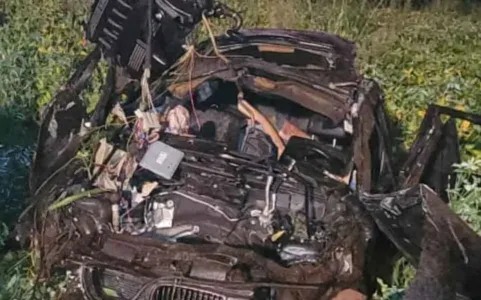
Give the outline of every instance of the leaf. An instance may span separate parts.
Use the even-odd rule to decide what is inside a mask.
[[[103,287],[102,290],[105,295],[109,297],[119,298],[117,297],[119,297],[118,293],[114,290],[109,288]]]
[[[106,191],[99,189],[94,189],[76,194],[56,201],[56,202],[49,206],[48,210],[55,210],[70,204],[77,200],[78,200],[84,197],[89,197],[98,194],[103,193]]]

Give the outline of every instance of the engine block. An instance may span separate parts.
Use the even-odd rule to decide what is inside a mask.
[[[167,180],[157,177],[148,171],[136,174],[138,182],[144,182],[147,176],[154,176],[150,181],[156,180],[159,184],[161,192],[155,192],[136,209],[139,223],[125,222],[123,227],[130,233],[156,239],[190,243],[196,242],[207,243],[216,243],[239,247],[247,247],[264,251],[268,251],[285,264],[297,262],[316,262],[320,260],[324,251],[339,239],[338,226],[342,223],[351,223],[349,215],[353,213],[348,203],[338,202],[343,195],[338,183],[323,176],[311,178],[290,169],[281,162],[267,160],[263,161],[229,150],[221,144],[194,138],[171,135],[166,135],[164,141],[185,154],[173,179]]]

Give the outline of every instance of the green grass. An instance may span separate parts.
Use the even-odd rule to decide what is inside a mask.
[[[245,27],[275,27],[320,30],[338,34],[356,42],[358,49],[358,67],[365,75],[377,79],[385,90],[388,111],[402,126],[402,139],[398,142],[406,148],[411,143],[422,118],[426,104],[433,103],[447,105],[481,113],[481,21],[480,14],[474,9],[467,14],[456,1],[448,1],[417,11],[396,5],[397,1],[387,1],[382,5],[373,0],[225,0],[229,4],[244,12]],[[0,141],[1,145],[23,145],[31,143],[33,130],[28,129],[26,121],[34,117],[37,109],[47,103],[56,89],[63,83],[71,72],[70,66],[78,61],[89,50],[81,44],[82,34],[80,24],[81,18],[87,10],[87,6],[77,1],[67,0],[56,1],[50,0],[5,0],[0,3],[8,17],[8,23],[0,29]],[[465,122],[459,122],[464,160],[473,159],[459,168],[460,175],[456,188],[450,192],[453,208],[479,232],[481,226],[481,217],[479,213],[481,189],[473,174],[481,174],[481,128],[471,126]],[[12,299],[12,293],[16,293],[16,299],[29,299],[18,295],[31,291],[33,277],[28,273],[29,261],[25,253],[11,253],[0,261],[0,299]],[[399,261],[393,286],[383,286],[384,299],[388,299],[387,294],[396,292],[404,287],[414,273],[404,262]],[[94,101],[98,96],[98,83],[91,90],[87,100]],[[5,204],[10,199],[0,199],[0,206]],[[54,293],[45,287],[43,293]]]

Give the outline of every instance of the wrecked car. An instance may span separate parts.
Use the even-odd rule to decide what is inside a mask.
[[[406,163],[400,168],[394,163],[389,119],[384,107],[383,93],[377,82],[363,77],[355,68],[355,44],[338,36],[320,32],[273,29],[242,29],[242,17],[225,5],[205,0],[110,1],[96,0],[86,27],[87,38],[96,45],[42,114],[42,123],[30,178],[31,204],[20,217],[13,237],[36,251],[39,276],[48,278],[55,267],[75,270],[66,299],[216,299],[295,300],[370,298],[376,290],[376,278],[388,276],[399,252],[436,281],[432,285],[419,273],[408,296],[412,299],[451,299],[456,295],[478,300],[481,294],[475,278],[480,271],[480,238],[447,207],[445,193],[453,164],[459,160],[457,142],[454,118],[462,118],[481,125],[480,116],[431,105]],[[108,72],[101,97],[92,113],[88,113],[81,96],[101,58],[109,62]],[[209,25],[213,18],[232,18],[234,25],[222,35],[214,36]],[[203,23],[208,35],[201,43],[187,43],[198,25]],[[428,298],[439,284],[446,287],[436,298]],[[443,124],[441,113],[455,117]]]

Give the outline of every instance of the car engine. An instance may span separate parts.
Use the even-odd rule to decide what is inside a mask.
[[[124,275],[124,280],[133,280],[131,289],[122,288],[124,299],[131,299],[133,294],[140,293],[147,299],[168,299],[163,296],[149,296],[157,293],[177,296],[181,299],[196,299],[175,293],[176,280],[184,277],[185,293],[190,293],[199,288],[194,278],[225,284],[226,292],[221,294],[220,299],[233,292],[233,299],[288,299],[295,297],[311,300],[312,289],[321,289],[320,294],[330,295],[339,289],[355,286],[363,291],[372,287],[371,279],[364,274],[365,254],[375,245],[376,233],[373,223],[351,191],[355,182],[349,134],[342,127],[334,126],[329,118],[278,97],[266,97],[249,93],[244,96],[255,99],[251,107],[276,124],[282,124],[286,143],[282,153],[261,125],[251,123],[236,107],[235,86],[214,80],[208,83],[210,94],[197,87],[196,94],[208,95],[193,109],[168,93],[157,108],[168,119],[159,121],[160,130],[145,134],[142,125],[150,122],[145,112],[134,111],[127,119],[136,114],[140,116],[136,124],[111,131],[97,143],[91,181],[104,191],[101,195],[78,200],[73,205],[74,227],[96,247],[92,250],[81,250],[82,257],[86,255],[96,261],[95,267],[83,270],[83,284],[103,282],[102,286],[119,289],[112,278],[122,270],[98,267],[105,260],[145,268],[151,273],[143,276],[163,279],[149,292],[139,290],[135,281],[142,280]],[[330,292],[322,287],[333,280],[339,285]],[[249,296],[234,295],[239,289],[244,290]],[[297,130],[285,130],[285,122]],[[298,284],[310,284],[305,291]],[[201,293],[216,293],[209,288]],[[129,111],[127,102],[122,111]]]
[[[171,135],[167,134],[158,141],[150,145],[144,157],[153,156],[152,161],[164,151],[173,156],[176,150],[184,154],[183,158],[174,177],[170,179],[156,178],[152,172],[144,169],[133,176],[133,182],[157,182],[159,191],[146,199],[132,195],[128,198],[143,204],[127,203],[121,213],[121,227],[131,234],[146,236],[157,239],[190,242],[198,240],[235,246],[248,246],[275,252],[287,264],[298,261],[317,262],[317,256],[331,239],[335,239],[336,229],[330,228],[337,220],[339,216],[346,213],[346,205],[339,204],[337,200],[348,194],[348,190],[335,180],[327,179],[321,174],[317,177],[294,170],[292,165],[293,159],[280,163],[272,159],[271,151],[274,147],[265,134],[248,128],[249,133],[240,144],[239,148],[247,148],[247,143],[262,156],[249,155],[243,151],[234,151],[217,141]],[[251,145],[265,145],[265,149]],[[140,191],[143,187],[139,185],[134,189]],[[158,146],[153,154],[148,152]],[[172,158],[168,156],[162,159],[168,161]],[[306,148],[312,151],[317,150],[313,144],[312,149]]]

